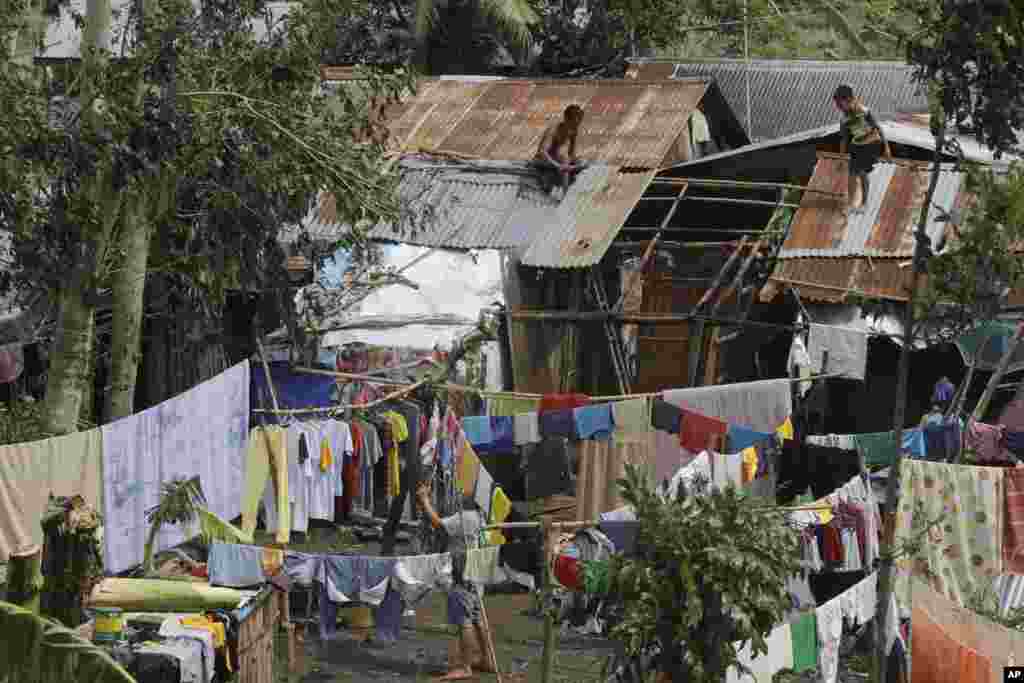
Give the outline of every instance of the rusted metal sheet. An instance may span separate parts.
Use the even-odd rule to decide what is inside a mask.
[[[689,116],[704,95],[707,84],[703,81],[634,82],[625,80],[554,81],[536,80],[453,81],[424,79],[419,82],[417,93],[409,99],[403,112],[388,125],[398,146],[408,149],[430,149],[495,160],[524,160],[532,157],[546,128],[562,119],[566,106],[579,104],[586,112],[580,135],[580,155],[590,161],[612,165],[651,169],[660,167],[669,151],[684,130]]]
[[[613,167],[591,167],[586,170],[569,189],[569,193],[554,210],[538,208],[530,212],[519,213],[509,224],[509,232],[524,233],[527,225],[533,225],[532,238],[521,259],[522,263],[527,266],[561,268],[586,267],[599,262],[655,175],[654,171],[628,173]],[[514,227],[518,224],[523,224],[522,230]]]
[[[841,241],[845,225],[840,209],[842,198],[818,192],[805,192],[790,227],[789,232],[780,253],[783,257],[800,251],[823,250],[830,250]],[[837,172],[838,160],[826,157],[819,157],[809,187],[816,190],[832,193],[845,192],[846,176]]]
[[[910,274],[909,261],[902,259],[836,258],[803,258],[781,260],[770,279],[791,286],[799,292],[801,297],[816,301],[836,303],[857,296],[903,301],[907,299]]]
[[[780,254],[780,258],[869,256],[876,257],[901,257],[913,255],[913,236],[928,185],[930,171],[928,163],[901,161],[880,161],[871,173],[869,194],[862,210],[843,215],[843,197],[825,195],[815,192],[805,192]],[[944,233],[947,224],[939,218],[954,207],[963,182],[963,174],[949,166],[942,167],[927,219],[926,232],[934,241]],[[847,159],[838,155],[820,152],[810,187],[831,192],[844,192],[848,177]]]

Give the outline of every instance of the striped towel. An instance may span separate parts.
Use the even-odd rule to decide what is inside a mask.
[[[1003,555],[1004,569],[1008,574],[1024,574],[1024,468],[1011,468],[1004,469],[1004,498],[1005,502]]]

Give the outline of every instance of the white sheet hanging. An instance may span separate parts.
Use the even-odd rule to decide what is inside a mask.
[[[210,510],[227,521],[240,514],[246,449],[248,440],[250,368],[246,360],[215,377],[154,407],[102,427],[104,507],[104,561],[106,571],[121,572],[141,562],[148,529],[146,511],[158,504],[161,484],[176,478],[190,478],[198,475]],[[156,549],[161,550],[181,543],[186,537],[179,527],[164,527],[157,537]]]

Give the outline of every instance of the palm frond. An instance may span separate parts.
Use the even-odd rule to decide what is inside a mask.
[[[247,535],[241,530],[205,508],[199,508],[197,512],[200,526],[200,535],[203,542],[208,545],[214,541],[219,541],[227,543],[250,544],[254,541],[251,535]]]
[[[417,40],[421,41],[425,40],[433,27],[435,26],[438,16],[437,8],[434,0],[417,0],[415,8],[414,27],[415,33]]]
[[[145,512],[150,528],[144,550],[143,568],[148,575],[152,570],[153,554],[156,537],[162,526],[175,524],[184,525],[192,523],[198,515],[198,511],[204,507],[206,502],[199,478],[195,477],[189,479],[177,478],[162,484],[159,503]]]
[[[530,29],[539,22],[540,18],[528,0],[476,0],[481,11],[489,17],[497,29],[503,32],[521,49],[529,48],[531,37]],[[438,18],[437,4],[436,0],[417,0],[415,11],[415,30],[417,38],[422,42],[434,27]]]
[[[3,664],[1,679],[12,681],[39,681],[44,683],[74,680],[98,683],[133,683],[133,677],[103,650],[74,631],[13,604],[0,601],[0,633],[6,634],[0,641],[0,660]]]
[[[531,28],[539,22],[539,17],[528,0],[478,0],[480,9],[494,22],[495,27],[507,34],[516,46],[524,50],[529,49],[531,38]]]

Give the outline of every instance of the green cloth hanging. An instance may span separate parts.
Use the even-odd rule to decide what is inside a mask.
[[[790,624],[793,653],[793,671],[800,672],[818,667],[818,649],[816,617],[815,612],[811,611],[802,615],[795,621]]]
[[[491,415],[496,417],[501,416],[513,416],[524,413],[537,412],[541,401],[537,399],[510,397],[500,397],[493,399],[491,411]]]
[[[583,571],[584,585],[584,590],[587,594],[598,595],[607,595],[610,591],[610,584],[609,563],[606,561],[581,561]]]
[[[858,434],[854,435],[854,441],[858,451],[862,456],[866,465],[891,465],[895,460],[895,453],[893,432],[885,432]]]

